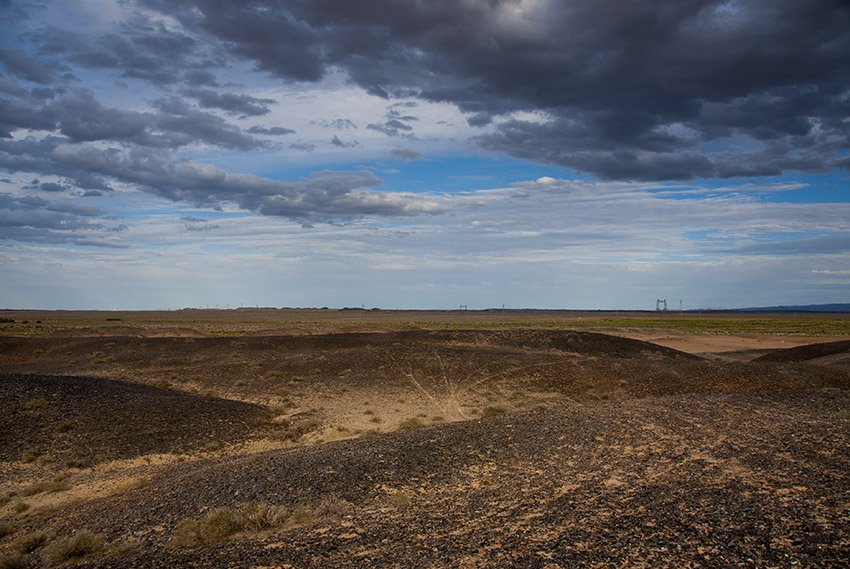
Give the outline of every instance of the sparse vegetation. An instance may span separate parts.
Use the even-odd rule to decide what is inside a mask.
[[[399,429],[405,430],[412,429],[420,428],[425,426],[419,418],[414,417],[402,421],[399,425]]]
[[[146,487],[149,483],[149,479],[146,477],[137,477],[126,481],[118,485],[115,490],[116,493],[121,493],[129,491]]]
[[[43,531],[36,531],[27,534],[18,539],[12,546],[13,550],[20,554],[28,554],[32,553],[48,544],[51,538],[47,532]]]
[[[5,537],[14,533],[18,530],[18,525],[13,522],[0,522],[0,538]]]
[[[71,561],[76,561],[93,556],[101,552],[103,548],[103,537],[88,530],[83,529],[76,532],[72,537],[60,539],[55,541],[45,548],[45,556],[49,563],[53,565],[57,565]]]
[[[35,461],[40,455],[40,453],[33,451],[26,451],[21,458],[22,462],[27,463],[31,463]]]
[[[508,411],[503,406],[499,405],[494,406],[488,406],[484,408],[481,412],[481,417],[491,417],[504,414]]]
[[[236,525],[243,529],[251,531],[259,531],[280,526],[286,521],[290,514],[289,509],[281,505],[274,506],[264,502],[249,502],[241,505],[236,515],[235,520]]]
[[[307,505],[299,505],[291,509],[282,505],[271,505],[265,502],[249,502],[241,504],[235,512],[229,508],[220,508],[203,518],[199,519],[185,518],[177,525],[170,544],[175,547],[190,547],[213,544],[223,541],[233,534],[240,531],[262,531],[286,525],[295,525],[307,523],[319,519],[341,516],[350,511],[352,506],[345,500],[332,495],[322,500],[315,509]]]
[[[406,509],[411,503],[411,499],[410,494],[404,491],[396,491],[386,495],[381,499],[384,505],[398,509]]]
[[[178,547],[191,547],[204,544],[212,544],[221,542],[237,530],[234,512],[228,508],[219,508],[200,520],[186,518],[179,523],[172,538],[172,545]]]
[[[59,476],[50,481],[45,481],[37,482],[19,491],[22,496],[32,496],[41,493],[48,492],[53,493],[63,491],[69,488],[68,484],[65,476]]]
[[[57,433],[64,433],[68,432],[72,430],[74,425],[72,421],[62,421],[55,429]]]
[[[49,404],[46,399],[40,398],[29,399],[24,405],[24,408],[28,411],[36,413],[43,413],[49,411]]]
[[[27,569],[31,566],[24,555],[12,554],[4,557],[0,561],[0,569]]]

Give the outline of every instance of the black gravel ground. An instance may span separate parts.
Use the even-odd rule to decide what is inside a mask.
[[[0,460],[17,460],[29,453],[33,456],[49,455],[54,459],[78,460],[90,464],[94,461],[132,457],[150,453],[193,450],[211,443],[223,444],[242,441],[268,423],[268,412],[260,406],[138,384],[94,377],[50,376],[23,374],[0,374]]]
[[[788,391],[689,395],[571,406],[231,459],[212,459],[171,469],[140,490],[86,504],[72,514],[51,521],[58,534],[83,526],[104,535],[111,544],[134,543],[123,554],[87,562],[86,567],[546,567],[850,567],[850,394],[839,391]],[[184,517],[201,517],[218,507],[237,508],[246,501],[315,506],[330,495],[351,505],[345,513],[266,533],[244,533],[217,545],[181,549],[168,546],[177,523]],[[389,497],[404,496],[402,505]]]

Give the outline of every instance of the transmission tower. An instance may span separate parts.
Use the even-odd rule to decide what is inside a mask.
[[[656,311],[660,314],[661,322],[661,328],[664,329],[664,314],[667,310],[667,299],[657,299],[656,304]]]

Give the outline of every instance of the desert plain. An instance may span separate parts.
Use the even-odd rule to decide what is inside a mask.
[[[0,311],[0,567],[208,567],[271,568],[344,567],[848,567],[850,557],[850,314],[683,314],[532,311],[416,311],[244,308],[150,312]]]

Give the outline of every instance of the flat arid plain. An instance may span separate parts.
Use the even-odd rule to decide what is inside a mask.
[[[850,314],[629,313],[530,311],[415,311],[256,309],[148,312],[0,311],[0,568],[77,566],[105,568],[204,567],[273,568],[342,567],[850,567]]]

